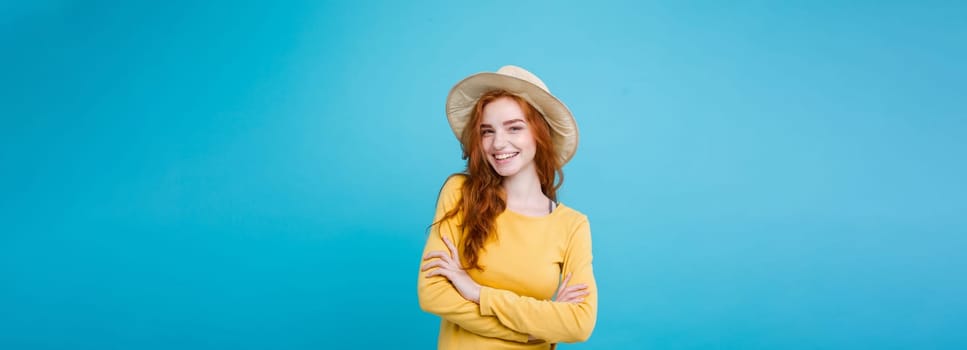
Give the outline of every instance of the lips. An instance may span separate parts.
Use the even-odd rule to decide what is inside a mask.
[[[520,153],[518,152],[512,152],[514,153],[509,153],[495,154],[494,157],[497,161],[506,160],[512,158],[518,155]]]
[[[499,164],[506,163],[510,161],[516,157],[521,153],[519,152],[513,152],[511,153],[499,153],[494,155],[494,160],[496,160],[498,165]]]

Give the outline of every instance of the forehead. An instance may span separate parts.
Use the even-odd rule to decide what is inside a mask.
[[[490,102],[483,108],[482,119],[482,124],[499,125],[506,121],[517,119],[526,120],[524,113],[517,101],[509,97],[502,97]]]

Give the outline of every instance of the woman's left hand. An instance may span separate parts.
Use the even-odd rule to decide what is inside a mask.
[[[426,271],[435,267],[436,269],[427,273],[425,278],[430,278],[434,276],[445,276],[464,298],[475,303],[479,303],[481,286],[472,279],[462,266],[461,260],[454,245],[447,237],[443,237],[444,242],[448,248],[449,252],[439,251],[432,251],[426,254],[423,259],[426,263],[422,267],[421,271]]]

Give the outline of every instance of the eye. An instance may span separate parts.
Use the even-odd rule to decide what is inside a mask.
[[[524,127],[520,126],[514,126],[510,127],[510,129],[512,132],[516,132],[524,130]]]
[[[494,131],[490,129],[484,129],[480,132],[482,136],[486,136],[494,133]]]

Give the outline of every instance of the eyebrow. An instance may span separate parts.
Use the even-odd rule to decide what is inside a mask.
[[[515,119],[514,119],[503,122],[503,125],[508,125],[519,122],[524,123],[526,123],[523,119],[519,118]],[[493,127],[489,124],[481,124],[481,127]]]

